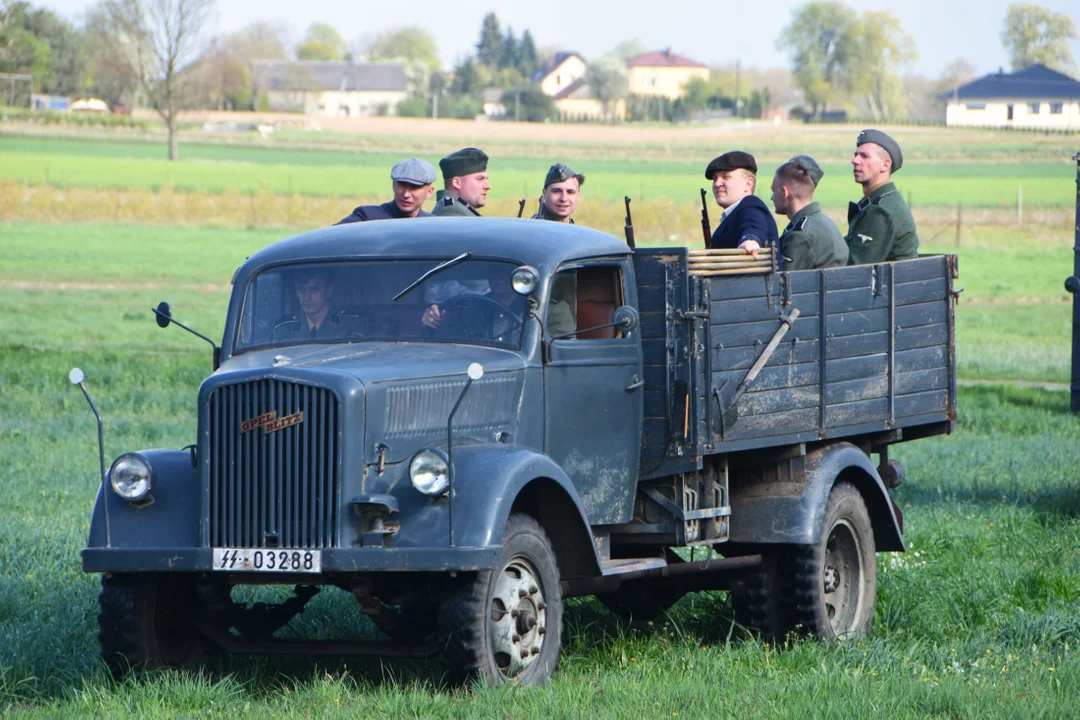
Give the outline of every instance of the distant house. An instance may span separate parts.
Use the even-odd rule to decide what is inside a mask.
[[[265,94],[270,110],[333,117],[352,117],[394,113],[396,105],[407,98],[407,81],[404,63],[397,62],[373,62],[367,63],[323,62],[254,61],[252,79],[257,98]]]
[[[596,98],[586,80],[587,64],[583,57],[575,52],[559,52],[551,56],[534,74],[530,81],[538,84],[542,92],[551,97],[554,105],[563,121],[625,120],[625,100],[619,99],[610,108]]]
[[[1066,75],[1037,63],[1012,73],[997,72],[987,75],[942,94],[940,98],[946,102],[946,126],[1010,127],[1044,129],[1069,129],[1080,130],[1080,82]]]
[[[663,96],[673,100],[683,95],[685,83],[697,76],[707,81],[711,75],[708,67],[686,57],[675,54],[670,47],[664,50],[657,50],[633,57],[627,60],[629,92],[636,95]]]
[[[481,91],[481,98],[484,114],[489,117],[502,117],[506,115],[507,110],[502,100],[503,95],[505,91],[500,88],[487,88]]]
[[[555,53],[535,72],[530,81],[539,85],[542,92],[549,96],[554,97],[578,80],[584,78],[587,68],[587,64],[581,55],[575,51]]]

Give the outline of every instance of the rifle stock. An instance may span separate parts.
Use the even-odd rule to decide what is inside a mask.
[[[517,215],[517,218],[521,218],[523,214],[524,208],[526,203],[526,199],[522,198],[519,202],[519,207]]]
[[[626,212],[624,232],[628,246],[633,250],[636,249],[635,236],[630,208],[631,198],[628,196],[624,196],[624,201]]]
[[[706,190],[701,188],[700,192],[702,208],[701,213],[701,218],[704,246],[707,250],[709,248],[711,239],[711,230],[706,197]]]

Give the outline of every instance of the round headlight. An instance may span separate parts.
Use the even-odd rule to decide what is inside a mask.
[[[420,452],[413,459],[409,467],[410,478],[415,488],[422,493],[434,496],[442,493],[447,489],[449,482],[449,466],[445,456],[434,450],[428,449]]]
[[[149,494],[152,487],[152,470],[148,462],[142,457],[136,454],[125,454],[116,459],[112,465],[109,474],[110,483],[114,491],[122,498],[130,502],[137,502],[143,499]]]
[[[512,274],[511,280],[514,291],[521,295],[526,296],[530,295],[536,290],[538,281],[538,275],[536,270],[529,266],[522,266],[515,269]]]

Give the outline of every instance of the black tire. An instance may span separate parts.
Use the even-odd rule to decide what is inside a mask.
[[[113,675],[118,678],[133,670],[164,668],[200,669],[209,661],[211,653],[207,641],[194,625],[200,601],[192,578],[185,575],[105,574],[99,596],[98,635],[102,658]]]
[[[864,501],[858,490],[850,483],[840,482],[833,487],[825,510],[820,538],[816,545],[794,547],[791,559],[790,619],[792,628],[799,632],[806,632],[828,641],[862,637],[870,632],[875,612],[877,588],[875,546],[871,521]]]
[[[762,565],[743,571],[732,584],[730,595],[735,621],[746,630],[767,640],[782,641],[786,636],[790,626],[783,606],[780,564],[785,555],[781,548],[767,546],[756,549],[754,554],[762,555]]]
[[[462,589],[449,595],[442,603],[439,615],[440,633],[445,642],[444,656],[454,680],[459,682],[474,681],[493,687],[509,684],[534,686],[546,684],[556,669],[561,643],[563,609],[556,558],[547,535],[535,518],[516,513],[510,517],[503,539],[501,556],[496,569],[477,573]]]

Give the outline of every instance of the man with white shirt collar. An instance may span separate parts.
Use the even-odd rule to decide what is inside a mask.
[[[724,210],[719,224],[711,237],[710,248],[740,248],[756,256],[758,249],[768,246],[775,247],[778,240],[778,232],[775,220],[764,202],[755,196],[757,165],[753,155],[740,151],[730,151],[719,156],[709,163],[705,171],[705,177],[711,180],[713,185],[713,194],[717,204]]]

